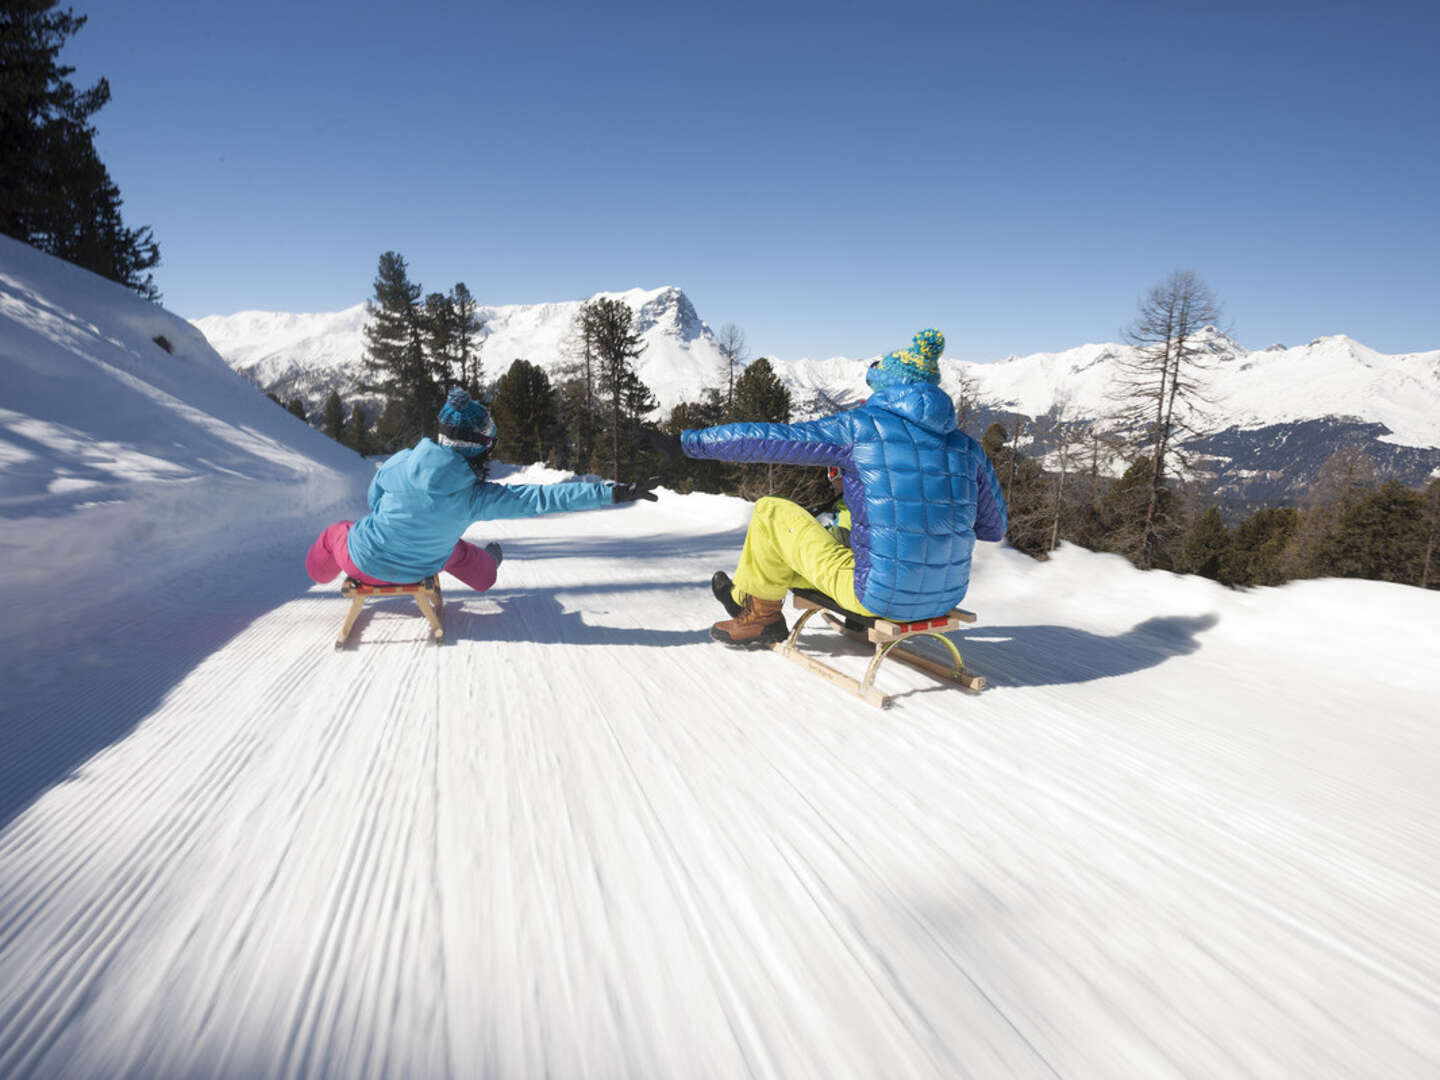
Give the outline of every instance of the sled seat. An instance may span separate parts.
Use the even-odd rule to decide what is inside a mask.
[[[882,662],[889,657],[939,678],[950,680],[977,692],[985,688],[985,679],[966,670],[959,650],[945,634],[977,621],[974,613],[957,608],[945,614],[918,620],[898,621],[848,610],[826,594],[811,589],[796,589],[791,592],[792,605],[802,613],[785,641],[771,646],[783,655],[879,707],[886,707],[892,699],[875,689],[874,681]],[[797,650],[799,633],[816,613],[821,613],[829,624],[851,640],[874,644],[874,652],[863,679],[856,680]],[[908,648],[900,648],[902,642],[926,635],[942,643],[953,662],[948,665]]]
[[[341,588],[341,594],[351,602],[335,644],[336,650],[344,647],[366,600],[378,596],[413,595],[421,612],[431,625],[433,641],[438,644],[445,640],[442,621],[443,599],[436,577],[432,575],[417,583],[405,584],[369,584],[347,577]]]

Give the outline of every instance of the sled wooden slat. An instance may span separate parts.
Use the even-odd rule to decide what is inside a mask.
[[[413,595],[420,612],[424,615],[431,627],[433,641],[438,645],[444,641],[444,631],[441,616],[443,609],[443,599],[436,577],[431,576],[418,583],[374,585],[362,583],[347,577],[341,589],[342,595],[351,601],[335,643],[336,650],[344,648],[366,600],[378,596]]]
[[[868,702],[882,708],[889,704],[894,695],[886,695],[875,689],[874,681],[883,662],[890,658],[934,677],[953,682],[976,692],[986,689],[985,679],[966,670],[958,649],[944,634],[976,621],[975,613],[956,608],[944,616],[907,622],[898,622],[847,611],[828,596],[807,590],[796,590],[791,593],[792,604],[801,614],[786,641],[771,646],[774,650]],[[855,679],[810,656],[800,652],[797,645],[800,632],[817,612],[823,615],[827,623],[851,640],[875,647],[863,679]],[[925,636],[936,638],[950,653],[954,662],[948,664],[920,654],[904,644],[910,639]]]

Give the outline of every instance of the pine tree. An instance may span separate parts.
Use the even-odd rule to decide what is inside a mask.
[[[1357,577],[1375,580],[1418,585],[1422,579],[1426,536],[1424,499],[1420,494],[1392,480],[1352,504],[1341,514],[1337,527],[1327,535],[1317,551],[1317,566],[1325,576]]]
[[[343,441],[345,426],[345,420],[344,407],[338,391],[332,390],[325,403],[322,429],[326,435],[336,441]]]
[[[302,421],[308,423],[307,413],[303,399],[297,397],[290,399],[286,406],[287,411]]]
[[[1168,486],[1162,485],[1158,492],[1152,486],[1154,474],[1152,462],[1141,456],[1109,488],[1100,499],[1098,510],[1100,531],[1097,540],[1097,549],[1125,554],[1140,568],[1171,569],[1174,559],[1171,550],[1178,538],[1181,500]],[[1150,533],[1148,566],[1141,563],[1141,541],[1148,527]]]
[[[1182,540],[1180,570],[1215,580],[1220,580],[1222,561],[1230,549],[1231,541],[1229,531],[1217,507],[1211,506],[1196,518]]]
[[[110,87],[105,79],[80,92],[67,79],[76,70],[57,62],[64,40],[84,26],[87,18],[67,9],[55,12],[56,0],[12,0],[0,9],[0,232],[131,288],[150,300],[160,299],[149,271],[160,263],[159,248],[148,227],[126,228],[121,217],[119,191],[97,153],[90,118],[110,100]]]
[[[633,314],[628,305],[618,299],[598,297],[583,305],[578,316],[581,326],[580,335],[585,344],[586,356],[593,358],[594,387],[608,399],[611,443],[611,479],[619,480],[621,440],[627,415],[626,408],[627,397],[637,394],[632,384],[638,381],[633,364],[643,351],[644,347],[638,334],[632,330]]]
[[[465,283],[459,282],[452,289],[450,300],[454,315],[455,353],[460,384],[474,396],[479,397],[484,381],[484,372],[482,360],[482,343],[477,339],[486,325],[478,313],[478,304]]]
[[[424,340],[424,313],[420,302],[421,286],[410,282],[404,257],[391,250],[380,255],[373,299],[367,302],[365,374],[359,388],[365,392],[383,394],[387,404],[376,432],[382,429],[384,443],[405,443],[435,432],[435,417],[443,400],[443,389],[437,383],[427,357]]]
[[[1440,560],[1440,476],[1430,482],[1423,492],[1422,522],[1426,538],[1421,575],[1419,584],[1421,588],[1440,587],[1440,574],[1435,571]]]
[[[1305,493],[1299,519],[1281,557],[1281,570],[1287,579],[1329,575],[1321,553],[1329,543],[1344,513],[1363,498],[1374,486],[1378,470],[1374,460],[1360,445],[1341,445],[1330,455]]]
[[[363,457],[373,452],[369,422],[364,405],[358,402],[352,408],[350,418],[345,430],[343,442]]]
[[[556,392],[544,370],[526,360],[516,358],[504,375],[497,380],[490,408],[500,438],[504,440],[506,460],[524,463],[546,460],[547,452],[553,449],[558,420],[556,405]]]
[[[791,394],[777,374],[768,358],[761,357],[749,364],[735,382],[732,400],[726,416],[726,422],[754,422],[785,423],[789,421],[793,405]],[[783,494],[775,464],[740,466],[736,474],[740,493],[748,499],[768,494]]]
[[[1230,546],[1221,561],[1220,580],[1227,584],[1244,585],[1278,585],[1287,580],[1282,563],[1282,556],[1297,527],[1299,515],[1293,507],[1261,508],[1235,528]]]

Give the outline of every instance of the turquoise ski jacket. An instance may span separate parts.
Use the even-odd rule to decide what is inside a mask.
[[[570,482],[542,485],[505,485],[478,480],[460,453],[425,438],[414,447],[394,454],[377,471],[368,491],[369,513],[350,528],[347,551],[356,568],[374,579],[403,583],[418,581],[441,570],[466,529],[474,522],[599,508],[614,503],[610,484]]]

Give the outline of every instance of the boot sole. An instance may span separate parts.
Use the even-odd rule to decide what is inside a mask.
[[[749,650],[767,648],[774,644],[785,641],[788,637],[789,632],[782,622],[780,631],[766,630],[752,639],[737,641],[726,634],[717,630],[712,626],[710,632],[712,639],[732,648]]]

